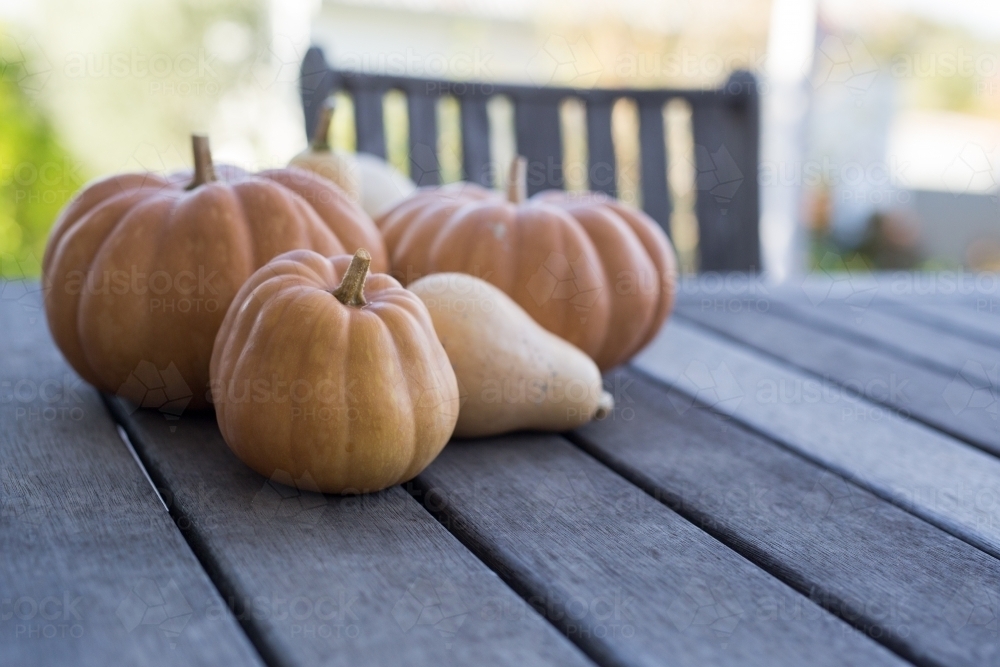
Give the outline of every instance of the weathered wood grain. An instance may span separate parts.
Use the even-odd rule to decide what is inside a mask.
[[[993,368],[1000,360],[1000,352],[997,348],[942,330],[936,326],[899,317],[875,307],[853,305],[840,300],[826,300],[814,302],[799,298],[772,298],[770,311],[775,315],[795,319],[815,328],[845,337],[856,344],[876,347],[900,358],[950,374],[977,372],[974,367]],[[993,387],[1000,385],[994,374],[979,373]]]
[[[966,444],[844,392],[824,393],[824,386],[812,376],[761,355],[678,319],[672,320],[656,340],[633,360],[634,367],[686,394],[693,405],[697,401],[743,423],[905,509],[995,556],[1000,555],[1000,460]]]
[[[853,393],[964,440],[995,455],[1000,455],[1000,424],[993,403],[982,400],[993,396],[992,392],[973,377],[939,372],[846,339],[828,334],[825,330],[811,328],[797,321],[773,316],[753,309],[732,310],[683,304],[677,309],[680,314],[732,339],[817,375],[831,391],[847,394]]]
[[[0,301],[0,423],[0,665],[78,665],[147,664],[170,665],[254,665],[263,664],[167,513],[122,440],[96,391],[81,381],[54,347],[42,314],[37,283],[5,283]]]
[[[994,610],[993,591],[1000,590],[1000,561],[957,539],[834,474],[745,429],[704,409],[690,408],[685,396],[657,385],[631,371],[618,371],[607,377],[608,389],[613,391],[618,405],[612,419],[591,423],[572,435],[574,442],[694,523],[821,605],[917,664],[974,666],[1000,663],[1000,640],[992,613],[983,617],[972,614],[978,604]]]
[[[186,415],[170,425],[156,412],[140,411],[130,416],[114,398],[112,403],[178,523],[254,642],[271,664],[303,665],[416,664],[425,665],[516,664],[590,664],[584,656],[455,539],[400,487],[371,495],[348,497],[303,493],[260,476],[238,461],[222,440],[213,415]]]
[[[453,441],[417,481],[425,507],[438,513],[444,523],[569,636],[604,664],[651,665],[704,665],[899,664],[895,656],[700,531],[671,510],[558,436],[524,434],[477,441]]]
[[[884,307],[893,314],[931,325],[937,328],[966,337],[977,342],[996,347],[1000,346],[1000,319],[997,315],[1000,310],[1000,299],[991,299],[983,298],[974,303],[959,302],[946,304],[936,303],[924,303],[909,301],[889,301]]]

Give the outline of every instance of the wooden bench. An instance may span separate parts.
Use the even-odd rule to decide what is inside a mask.
[[[487,101],[494,96],[505,96],[513,103],[516,150],[528,159],[528,195],[548,188],[564,188],[560,104],[570,97],[586,104],[589,188],[616,195],[616,164],[611,125],[611,108],[619,98],[633,99],[639,108],[642,208],[669,233],[670,203],[663,110],[669,99],[680,98],[691,104],[695,156],[700,267],[702,271],[755,271],[760,269],[758,167],[759,101],[756,79],[748,72],[736,71],[722,87],[712,90],[655,89],[651,90],[577,89],[423,79],[335,70],[329,67],[320,48],[312,47],[302,62],[300,87],[307,133],[311,138],[323,103],[332,93],[343,90],[353,97],[357,150],[387,157],[382,98],[391,90],[402,91],[407,101],[411,173],[419,172],[418,185],[437,185],[439,171],[436,105],[441,96],[455,96],[461,107],[462,162],[464,179],[492,187]]]
[[[826,283],[785,290],[708,276],[682,282],[677,312],[655,341],[630,364],[605,376],[618,404],[612,417],[564,435],[529,434],[451,443],[430,467],[410,483],[361,498],[303,494],[251,471],[228,452],[211,414],[168,415],[97,394],[71,371],[47,335],[37,284],[5,283],[0,294],[0,546],[0,664],[536,665],[1000,665],[1000,459],[997,398],[998,297],[981,290],[913,296],[898,293],[900,276],[886,276],[839,296]]]

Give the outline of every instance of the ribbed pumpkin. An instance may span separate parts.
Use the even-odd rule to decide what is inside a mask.
[[[458,419],[459,395],[457,380],[422,300],[386,274],[368,274],[369,255],[362,249],[353,256],[327,258],[310,251],[295,251],[279,256],[257,271],[243,286],[233,302],[218,333],[211,362],[212,385],[218,423],[226,442],[239,458],[262,475],[304,481],[304,487],[331,493],[372,492],[411,479],[433,460],[449,440]]]
[[[542,326],[577,346],[592,357],[602,371],[628,360],[652,339],[672,309],[675,286],[675,257],[669,240],[656,223],[643,212],[599,193],[542,192],[525,202],[525,162],[519,157],[512,167],[507,196],[467,183],[422,190],[377,220],[389,251],[393,275],[406,284],[434,272],[463,272],[485,279],[507,293]]]
[[[46,313],[52,335],[69,362],[83,378],[103,391],[117,392],[137,402],[149,402],[141,383],[132,381],[141,364],[180,377],[186,386],[168,388],[175,394],[189,393],[191,409],[206,407],[211,352],[215,336],[233,296],[253,271],[278,254],[297,248],[309,248],[325,254],[352,252],[362,246],[372,250],[374,267],[386,267],[385,247],[372,220],[333,184],[304,170],[282,169],[251,175],[233,167],[222,167],[217,178],[205,137],[194,137],[195,171],[167,176],[134,172],[111,177],[90,184],[62,213],[51,234],[43,262]]]

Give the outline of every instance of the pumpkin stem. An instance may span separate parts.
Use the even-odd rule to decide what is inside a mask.
[[[609,416],[614,410],[615,402],[613,397],[608,391],[602,391],[594,417],[599,420],[602,420]]]
[[[331,292],[340,302],[346,305],[357,307],[365,306],[367,302],[364,297],[363,291],[371,260],[369,252],[363,248],[359,248],[353,258],[338,287]]]
[[[527,161],[525,157],[521,156],[516,156],[512,162],[510,168],[507,186],[507,195],[508,201],[515,204],[519,204],[525,201],[527,193]]]
[[[330,151],[329,130],[333,117],[335,106],[333,101],[329,99],[324,102],[321,108],[318,120],[314,128],[314,136],[311,145],[312,150],[317,151]]]
[[[209,140],[207,136],[192,134],[192,143],[194,159],[194,175],[191,182],[186,186],[185,190],[192,190],[206,183],[216,181],[217,179],[215,172],[209,145]]]

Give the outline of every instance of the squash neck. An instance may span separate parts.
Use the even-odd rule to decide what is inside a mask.
[[[527,197],[527,185],[526,181],[527,161],[525,157],[521,156],[516,156],[512,162],[510,168],[507,186],[507,198],[509,202],[516,205],[524,202]]]
[[[313,138],[310,146],[313,151],[329,152],[331,149],[329,138],[329,129],[332,122],[334,110],[334,106],[332,102],[328,100],[321,106],[319,117],[314,128]]]

